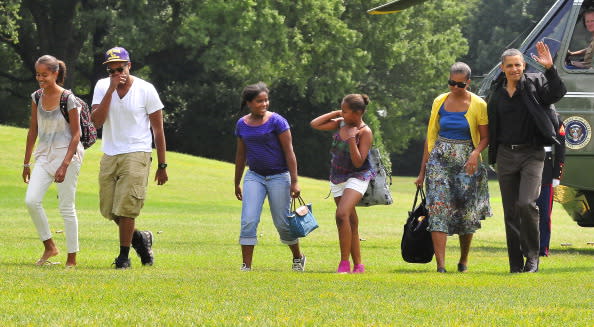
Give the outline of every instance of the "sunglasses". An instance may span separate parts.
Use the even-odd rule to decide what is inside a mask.
[[[456,86],[460,88],[464,88],[468,85],[467,84],[466,82],[457,82],[453,80],[448,80],[448,85],[452,86]]]
[[[108,68],[107,69],[108,74],[114,74],[117,70],[117,72],[122,73],[124,70],[125,69],[124,66],[120,66],[120,67],[114,69]]]

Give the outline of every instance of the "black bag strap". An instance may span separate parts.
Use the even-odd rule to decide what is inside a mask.
[[[291,205],[291,210],[292,212],[296,210],[296,201],[298,201],[300,205],[301,206],[302,206],[306,205],[305,201],[302,198],[300,194],[297,198],[292,198]]]
[[[420,194],[421,200],[420,204],[421,203],[425,202],[426,198],[425,199],[425,194],[422,186],[417,186],[417,189],[413,205],[411,211],[412,212],[415,210],[419,196]]]
[[[60,100],[60,109],[63,115],[67,122],[68,123],[69,123],[69,119],[67,107],[67,102],[68,98],[72,92],[68,90],[64,89],[64,90],[61,95]]]
[[[41,97],[43,93],[43,89],[42,88],[38,89],[35,93],[34,98],[35,96],[35,104],[38,105],[40,97]]]

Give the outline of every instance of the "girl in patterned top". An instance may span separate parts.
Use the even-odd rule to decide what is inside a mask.
[[[363,196],[370,181],[375,175],[368,160],[369,151],[373,142],[373,135],[371,130],[364,122],[362,118],[365,112],[369,99],[367,95],[359,94],[351,94],[344,97],[341,104],[341,109],[324,114],[312,120],[310,124],[314,129],[327,131],[334,130],[333,140],[331,148],[331,165],[330,180],[331,190],[337,207],[336,214],[336,222],[338,230],[341,259],[336,273],[351,273],[349,257],[353,260],[353,273],[363,273],[365,269],[361,259],[360,248],[360,242],[358,230],[358,217],[355,207]]]
[[[44,55],[38,59],[35,65],[36,71],[36,78],[42,91],[40,97],[36,96],[37,91],[32,94],[32,98],[30,126],[28,131],[22,176],[25,183],[28,183],[25,201],[40,238],[46,248],[36,265],[54,264],[48,260],[60,253],[54,242],[42,203],[44,195],[52,182],[57,183],[59,204],[59,210],[64,220],[66,241],[68,251],[66,267],[74,267],[76,263],[76,254],[79,250],[78,239],[78,223],[75,208],[75,197],[78,175],[82,163],[83,147],[80,141],[80,128],[79,115],[81,108],[73,94],[69,95],[66,104],[69,119],[68,123],[60,110],[60,102],[66,70],[65,64],[52,56]],[[35,165],[32,173],[30,167],[30,160],[37,140],[35,151]]]

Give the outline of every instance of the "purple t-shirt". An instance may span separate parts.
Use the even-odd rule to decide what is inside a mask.
[[[283,173],[288,171],[284,153],[281,146],[278,136],[290,128],[287,120],[278,114],[272,113],[268,121],[259,126],[251,126],[245,123],[243,117],[237,121],[234,135],[242,139],[246,148],[247,162],[250,169],[260,175],[267,176]]]

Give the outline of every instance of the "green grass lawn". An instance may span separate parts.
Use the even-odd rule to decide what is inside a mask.
[[[291,272],[291,255],[287,247],[280,244],[267,208],[262,216],[252,272],[240,273],[241,256],[238,243],[240,206],[233,193],[233,164],[175,153],[168,153],[169,182],[163,186],[150,185],[148,199],[136,226],[155,232],[155,267],[141,267],[139,257],[132,256],[132,269],[118,272],[110,266],[118,251],[117,227],[99,215],[97,173],[101,151],[99,142],[87,151],[80,177],[77,198],[81,249],[76,270],[67,270],[61,265],[46,267],[33,266],[43,249],[24,204],[25,185],[21,176],[26,130],[0,125],[0,201],[2,210],[0,214],[0,325],[81,326],[201,325],[252,326],[300,325],[367,326],[418,325],[423,326],[594,326],[594,248],[585,243],[594,240],[594,229],[579,228],[557,204],[554,210],[551,256],[541,260],[541,272],[534,274],[509,274],[500,196],[496,181],[489,184],[494,215],[486,220],[473,241],[468,274],[455,273],[458,253],[457,236],[450,237],[447,249],[447,274],[436,274],[434,262],[422,265],[404,263],[400,256],[400,241],[403,225],[414,195],[413,177],[395,177],[393,187],[394,205],[359,209],[363,259],[367,272],[361,275],[339,275],[334,273],[339,260],[333,201],[325,198],[328,192],[327,181],[301,178],[300,183],[304,199],[312,202],[320,227],[300,243],[308,259],[306,273]],[[46,196],[45,206],[56,242],[63,252],[55,260],[64,263],[66,255],[62,221],[57,212],[56,190],[53,186]]]

